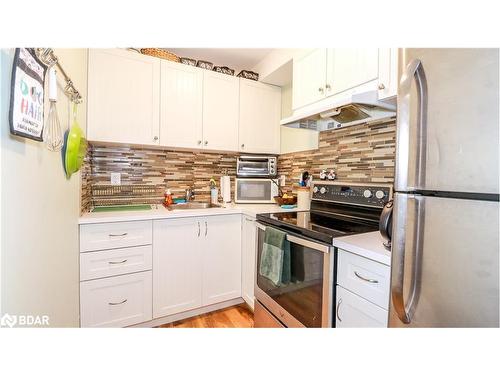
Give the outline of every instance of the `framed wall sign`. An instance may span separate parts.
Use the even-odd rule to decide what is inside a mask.
[[[37,58],[33,49],[25,48],[17,48],[15,51],[11,82],[10,109],[9,119],[10,123],[10,130],[12,134],[32,139],[38,141],[42,141],[42,137],[44,121],[44,86],[45,74],[47,67]]]

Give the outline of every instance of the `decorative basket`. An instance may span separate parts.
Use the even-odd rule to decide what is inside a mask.
[[[199,60],[198,59],[196,66],[204,69],[211,70],[212,70],[213,66],[213,63],[207,61]]]
[[[180,60],[181,63],[184,64],[192,66],[196,66],[196,62],[198,62],[194,59],[183,57],[181,57]]]
[[[284,198],[279,196],[275,196],[274,199],[277,204],[281,206],[282,205],[295,205],[297,202],[297,196],[295,196]]]
[[[142,54],[148,55],[160,58],[171,61],[178,62],[180,61],[179,57],[176,55],[172,53],[162,49],[156,48],[142,48],[141,51]]]
[[[229,68],[225,66],[214,66],[212,70],[217,72],[230,75],[234,75],[234,70]]]
[[[242,70],[237,76],[238,77],[240,77],[253,80],[258,81],[259,75],[258,73],[251,71],[246,70]]]

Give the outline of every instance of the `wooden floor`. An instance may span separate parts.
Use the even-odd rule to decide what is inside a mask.
[[[241,304],[224,309],[200,315],[194,317],[179,321],[162,325],[157,328],[253,328],[253,313],[245,304]]]

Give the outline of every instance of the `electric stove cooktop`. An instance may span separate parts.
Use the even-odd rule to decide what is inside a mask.
[[[349,186],[337,183],[327,183],[319,182],[313,186],[311,209],[307,211],[258,214],[256,219],[263,224],[268,225],[318,241],[332,245],[333,239],[337,237],[374,231],[378,230],[380,215],[385,204],[392,196],[392,188],[388,185],[377,185],[357,184]]]

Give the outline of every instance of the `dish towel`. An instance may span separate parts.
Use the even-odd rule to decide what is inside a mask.
[[[260,260],[259,269],[259,274],[270,280],[276,287],[290,282],[291,274],[290,242],[286,240],[286,233],[280,230],[270,227],[266,227],[263,248]]]

